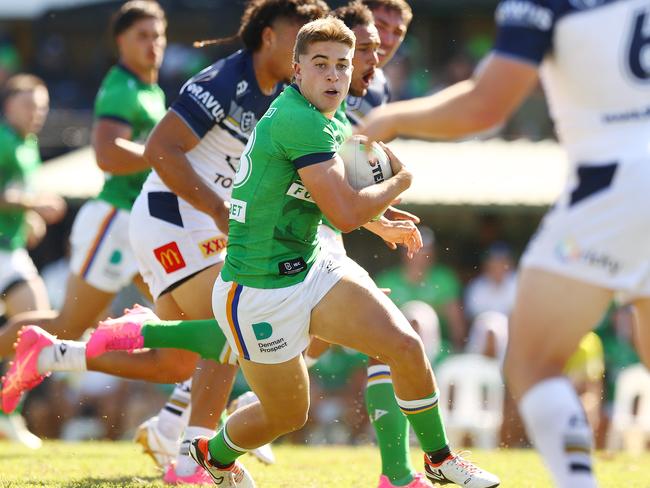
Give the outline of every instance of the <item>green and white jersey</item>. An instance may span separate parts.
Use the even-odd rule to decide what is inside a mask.
[[[113,120],[130,125],[132,132],[132,141],[144,142],[149,133],[166,112],[164,93],[157,84],[147,84],[143,82],[133,73],[123,66],[118,64],[110,69],[103,81],[95,101],[95,118]],[[104,187],[97,198],[107,202],[115,207],[129,211],[140,191],[149,171],[147,170],[131,174],[123,175],[114,175],[106,173]]]
[[[16,189],[24,192],[29,190],[31,176],[40,165],[41,161],[36,135],[31,134],[23,138],[15,130],[5,123],[0,123],[0,193],[10,189]],[[13,210],[0,210],[0,250],[12,250],[25,247],[27,238],[27,230],[25,224],[25,211],[18,209]]]
[[[345,103],[331,119],[327,118],[302,96],[297,86],[291,84],[273,103],[254,129],[244,152],[234,181],[231,202],[228,250],[222,274],[223,281],[232,281],[254,288],[278,288],[287,287],[303,281],[319,251],[317,228],[323,215],[300,180],[298,169],[332,159],[343,142],[351,133],[351,127],[345,115]]]

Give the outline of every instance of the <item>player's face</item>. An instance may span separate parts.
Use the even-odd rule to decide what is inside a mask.
[[[270,38],[270,47],[272,50],[272,57],[276,60],[277,78],[286,82],[290,82],[293,76],[293,64],[292,60],[293,54],[293,50],[297,35],[303,23],[279,19],[271,26],[272,35]]]
[[[377,27],[381,41],[381,45],[379,53],[379,67],[384,67],[391,59],[403,41],[407,31],[407,26],[400,11],[380,7],[372,11],[376,27]]]
[[[24,135],[32,133],[35,134],[41,130],[45,122],[49,109],[49,97],[47,89],[41,86],[31,91],[22,92],[14,95],[5,102],[5,114],[8,121],[17,131]]]
[[[158,69],[162,63],[166,44],[165,25],[161,20],[153,18],[144,18],[137,21],[121,34],[118,36],[117,41],[120,57],[127,65],[144,70]]]
[[[378,51],[380,44],[380,38],[376,27],[372,24],[363,26],[356,26],[353,30],[356,40],[354,56],[352,61],[354,69],[350,86],[350,94],[360,97],[365,96],[369,86],[375,74],[375,69],[378,63]]]
[[[325,115],[330,115],[335,112],[347,95],[349,88],[353,69],[352,65],[353,49],[342,43],[326,41],[311,44],[306,53],[300,56],[299,62],[294,65],[295,78],[303,96]]]

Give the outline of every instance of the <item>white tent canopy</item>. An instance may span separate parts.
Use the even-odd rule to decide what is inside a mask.
[[[0,19],[7,18],[33,18],[38,16],[49,10],[58,9],[63,9],[93,3],[105,2],[107,0],[0,0]]]
[[[404,193],[403,202],[415,204],[444,204],[545,206],[551,204],[562,190],[568,169],[568,162],[564,152],[555,141],[532,142],[523,140],[509,142],[497,139],[484,141],[471,141],[456,143],[436,143],[417,141],[398,141],[390,145],[415,175],[411,188]]]
[[[562,189],[567,169],[567,160],[557,143],[549,141],[537,142],[519,141],[509,142],[496,139],[485,141],[472,141],[456,143],[439,143],[399,140],[390,144],[399,157],[404,161],[415,175],[412,187],[403,196],[404,203],[454,205],[458,204],[511,206],[515,205],[532,206],[544,206],[552,203]],[[56,192],[68,197],[81,198],[92,197],[99,193],[103,180],[102,172],[97,168],[92,148],[86,147],[72,152],[48,162],[38,173],[36,185],[39,190]]]

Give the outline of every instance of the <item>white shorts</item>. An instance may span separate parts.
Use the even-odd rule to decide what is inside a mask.
[[[320,224],[318,227],[318,239],[322,249],[324,249],[336,258],[341,258],[347,255],[341,234],[336,232],[330,227],[324,224]]]
[[[3,295],[16,283],[29,281],[38,276],[38,272],[29,255],[25,249],[17,249],[13,250],[0,250],[0,295]]]
[[[143,190],[137,198],[131,211],[130,240],[133,247],[140,272],[154,299],[177,286],[187,278],[211,266],[224,261],[225,257],[226,237],[225,233],[219,230],[212,218],[192,206],[171,192]]]
[[[650,159],[637,159],[613,166],[576,168],[567,188],[556,204],[545,216],[537,232],[532,238],[522,259],[522,267],[538,268],[563,275],[621,293],[628,299],[650,296]]]
[[[344,276],[367,274],[360,266],[347,257],[337,258],[322,249],[303,282],[285,288],[269,289],[251,288],[232,282],[224,282],[220,275],[215,283],[212,296],[213,312],[231,347],[239,356],[257,363],[275,364],[285,362],[301,354],[308,345],[310,340],[309,329],[312,310],[337,282]]]
[[[128,230],[130,217],[129,212],[117,208],[102,200],[90,200],[83,205],[76,216],[72,229],[70,238],[71,250],[71,271],[81,277],[92,286],[107,293],[116,293],[131,283],[137,273],[137,265],[129,241]]]

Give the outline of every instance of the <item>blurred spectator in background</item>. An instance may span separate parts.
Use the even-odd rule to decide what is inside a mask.
[[[36,133],[40,131],[46,119],[49,107],[49,96],[47,88],[41,79],[29,74],[18,74],[9,78],[2,87],[0,98],[4,120],[0,124],[0,298],[3,302],[5,319],[22,312],[38,310],[49,310],[50,306],[44,284],[26,250],[28,244],[36,245],[44,235],[46,223],[55,223],[64,216],[66,205],[59,196],[32,193],[31,178],[41,162]],[[29,432],[20,414],[0,417],[0,435],[20,442],[32,448],[40,448],[41,440]]]
[[[514,305],[516,293],[516,275],[510,247],[502,242],[496,242],[490,246],[484,255],[481,267],[481,274],[469,282],[466,289],[465,298],[465,313],[469,321],[473,321],[479,314],[491,311],[500,313],[509,316]]]
[[[467,344],[465,352],[485,355],[486,356],[497,359],[502,363],[506,351],[508,339],[508,316],[498,311],[483,311],[476,316],[470,327]]]
[[[49,107],[49,95],[44,82],[33,75],[19,74],[7,80],[0,95],[4,119],[0,124],[0,291],[5,307],[5,315],[9,317],[25,311],[50,309],[45,287],[26,250],[31,232],[32,244],[36,244],[42,238],[45,223],[54,223],[63,217],[65,210],[65,202],[58,196],[34,193],[31,187],[31,178],[41,162],[36,134],[40,131],[46,119]]]
[[[421,338],[425,348],[426,355],[432,364],[442,358],[445,354],[441,354],[441,336],[439,319],[435,311],[431,306],[424,302],[419,300],[412,300],[403,304],[400,309],[404,315]]]
[[[311,387],[311,411],[307,430],[299,435],[305,437],[308,442],[317,444],[328,443],[353,443],[368,442],[367,434],[368,420],[364,403],[364,388],[366,381],[366,356],[353,350],[333,345],[319,358],[318,362],[311,370],[313,381]]]
[[[619,373],[629,366],[640,362],[639,356],[635,348],[635,340],[633,335],[634,323],[634,313],[631,306],[618,306],[613,303],[604,318],[594,331],[601,339],[604,352],[605,364],[604,388],[601,423],[596,436],[596,446],[601,448],[605,446],[605,439],[612,413],[612,407],[615,395],[616,385]]]
[[[21,66],[20,56],[13,43],[8,40],[0,40],[0,87],[13,75],[19,71]]]
[[[458,351],[462,349],[466,332],[463,314],[460,303],[461,291],[461,285],[454,271],[448,267],[438,263],[435,247],[435,237],[433,231],[426,227],[419,227],[423,241],[423,248],[410,259],[402,252],[402,265],[398,267],[389,269],[377,275],[376,282],[379,287],[391,289],[390,297],[399,308],[409,300],[419,300],[431,305],[440,318],[442,337],[442,349],[447,350],[452,349]]]

